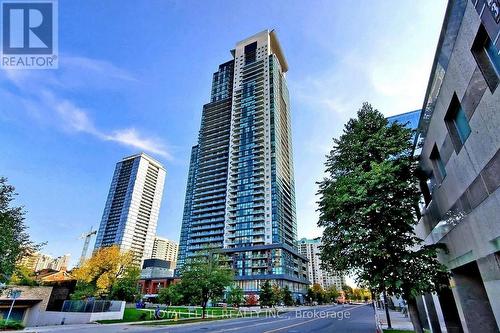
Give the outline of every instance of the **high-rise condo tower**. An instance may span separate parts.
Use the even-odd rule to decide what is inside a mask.
[[[158,161],[143,153],[127,157],[117,163],[111,185],[103,215],[96,239],[95,249],[113,245],[119,245],[121,250],[126,251],[131,250],[134,254],[134,258],[137,265],[141,264],[142,260],[151,258],[153,247],[166,172],[163,166]]]
[[[282,287],[287,286],[298,298],[304,293],[307,283],[307,259],[297,253],[297,241],[294,178],[292,152],[290,106],[285,74],[288,70],[288,65],[274,31],[265,30],[238,43],[231,53],[234,59],[221,65],[212,80],[211,102],[204,105],[198,143],[192,150],[180,243],[178,267],[182,267],[186,260],[209,248],[216,248],[227,254],[230,262],[236,272],[236,280],[246,293],[258,292],[262,283],[267,280]]]

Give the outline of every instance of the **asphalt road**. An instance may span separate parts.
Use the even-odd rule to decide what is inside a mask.
[[[29,331],[38,332],[56,332],[79,333],[97,332],[101,333],[133,333],[138,332],[157,333],[221,333],[225,332],[264,333],[303,333],[307,332],[322,333],[340,332],[359,333],[375,333],[374,311],[371,305],[348,305],[344,306],[319,306],[311,308],[298,308],[298,310],[267,317],[240,318],[199,323],[192,323],[163,326],[129,325],[84,325],[33,329]]]

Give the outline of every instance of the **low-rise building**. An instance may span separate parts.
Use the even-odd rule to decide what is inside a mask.
[[[165,288],[169,286],[173,283],[174,279],[174,269],[171,268],[171,264],[169,261],[158,259],[146,259],[144,261],[138,285],[140,292],[146,298],[153,298],[157,297],[158,293],[161,288]]]

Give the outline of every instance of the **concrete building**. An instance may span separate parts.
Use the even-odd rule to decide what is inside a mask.
[[[128,157],[117,163],[100,226],[96,238],[95,249],[113,245],[119,245],[122,251],[133,251],[136,264],[140,265],[143,260],[151,257],[161,201],[166,172],[161,163],[146,154],[142,153]]]
[[[337,290],[342,290],[342,286],[346,283],[344,274],[327,271],[321,268],[320,250],[321,242],[321,238],[310,239],[302,238],[299,242],[298,248],[301,255],[307,257],[308,261],[308,278],[311,284],[319,284],[324,290],[331,286],[335,286]]]
[[[237,273],[236,282],[247,293],[258,292],[263,281],[270,280],[282,287],[286,285],[298,296],[305,292],[307,281],[306,259],[297,252],[294,179],[292,155],[290,107],[285,75],[288,66],[275,32],[265,30],[238,43],[231,52],[233,59],[219,66],[219,70],[213,75],[211,101],[204,106],[198,144],[192,151],[180,244],[178,266],[182,266],[187,259],[209,248],[223,249]]]
[[[69,301],[69,293],[74,291],[74,287],[70,290],[67,286],[59,284],[55,284],[51,286],[8,286],[8,288],[0,291],[0,318],[5,319],[12,307],[9,319],[15,320],[21,322],[24,326],[29,327],[93,323],[99,320],[118,320],[123,318],[126,302],[122,301],[97,300],[85,301]],[[12,295],[14,290],[17,296],[13,305]]]
[[[19,263],[21,266],[25,267],[34,272],[37,272],[46,269],[57,271],[66,270],[68,267],[70,255],[68,254],[61,256],[55,258],[47,254],[39,253],[38,252],[26,256],[21,259]]]
[[[178,253],[178,247],[179,249],[178,243],[159,236],[155,236],[151,258],[154,259],[161,259],[170,262],[170,268],[175,269]]]
[[[498,87],[500,79],[500,57],[499,53],[500,17],[498,1],[472,0],[449,0],[424,102],[417,141],[423,144],[420,156],[420,164],[422,171],[421,185],[424,201],[416,233],[428,244],[442,243],[447,246],[449,252],[440,254],[439,260],[451,270],[450,291],[444,291],[436,297],[425,295],[423,307],[428,311],[430,326],[434,331],[438,331],[436,308],[442,312],[448,332],[498,332],[500,325],[500,190],[500,91]]]
[[[167,287],[174,282],[174,270],[172,266],[171,267],[171,262],[160,259],[146,259],[143,264],[141,272],[139,281],[138,282],[138,286],[145,298],[149,299],[156,298],[160,289]]]

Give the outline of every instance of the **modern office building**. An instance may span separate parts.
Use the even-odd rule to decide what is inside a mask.
[[[153,247],[166,172],[160,162],[145,154],[141,153],[128,157],[117,163],[100,226],[96,238],[95,249],[113,245],[119,245],[122,251],[133,251],[136,264],[140,267],[142,260],[151,258]]]
[[[170,268],[175,269],[178,253],[178,249],[179,247],[177,242],[161,237],[155,236],[154,240],[152,253],[151,258],[154,259],[159,259],[164,260],[170,262]]]
[[[449,252],[440,253],[439,260],[451,270],[450,290],[439,293],[438,297],[424,296],[425,304],[433,331],[437,331],[436,318],[436,309],[441,309],[448,332],[498,332],[500,325],[500,189],[500,90],[499,86],[500,78],[500,16],[498,1],[472,0],[450,0],[447,9],[428,85],[419,126],[418,141],[423,143],[419,161],[422,172],[421,187],[425,202],[416,232],[428,244],[445,244]]]
[[[342,286],[346,283],[344,274],[336,272],[332,272],[322,269],[321,264],[320,251],[321,253],[321,238],[309,239],[304,238],[300,239],[298,246],[299,249],[299,253],[308,259],[308,278],[311,284],[319,284],[324,290],[334,285],[337,290],[342,290]]]
[[[307,284],[307,259],[297,253],[294,181],[292,157],[290,108],[285,76],[288,66],[274,31],[265,30],[238,43],[231,52],[233,59],[219,66],[219,70],[213,75],[211,101],[204,106],[198,143],[192,150],[180,244],[178,267],[182,266],[187,259],[209,248],[222,249],[237,273],[236,280],[246,293],[257,293],[263,281],[270,280],[282,287],[286,285],[298,296],[305,292]]]

